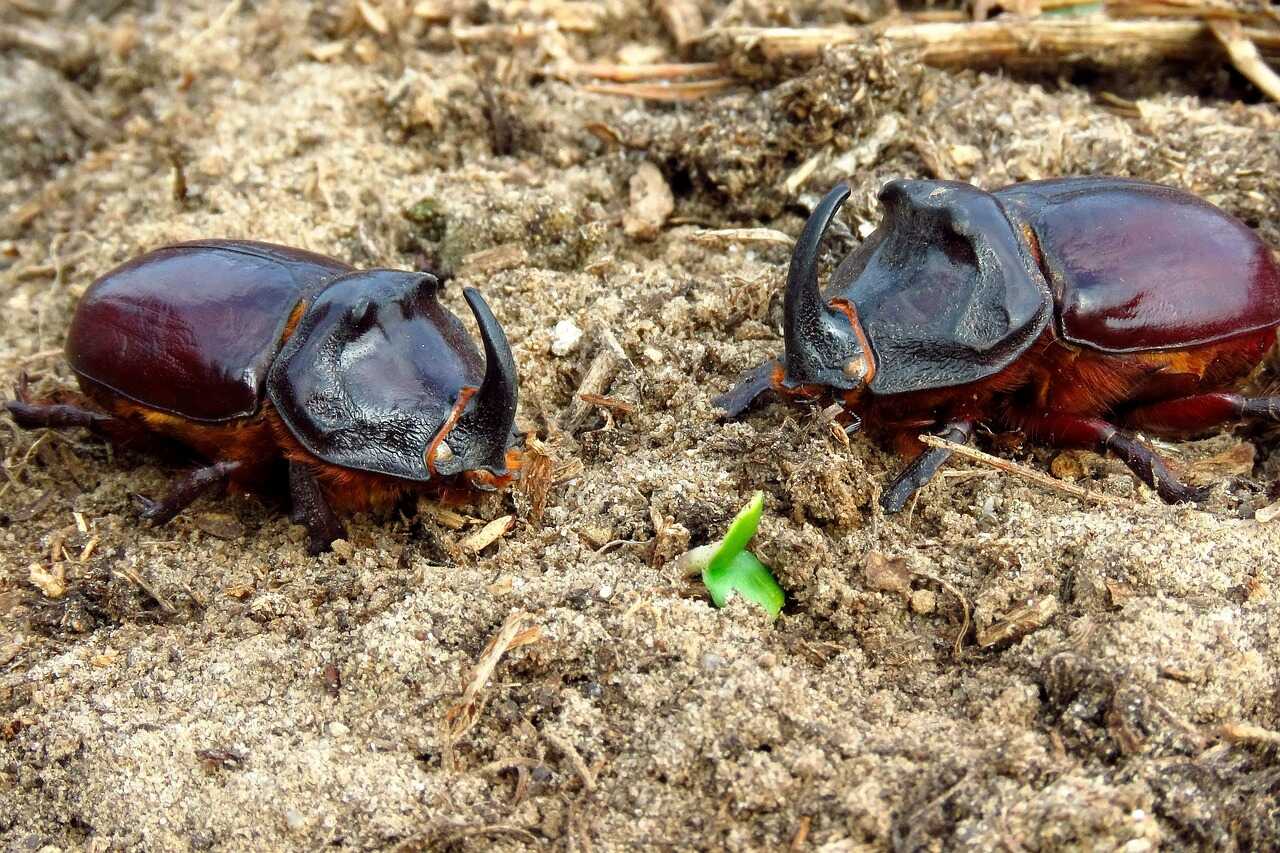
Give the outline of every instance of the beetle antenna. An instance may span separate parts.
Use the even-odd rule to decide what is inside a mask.
[[[784,332],[786,383],[791,386],[809,383],[819,383],[842,387],[854,387],[845,382],[827,375],[844,363],[853,345],[848,317],[828,307],[823,297],[818,280],[818,253],[823,236],[850,192],[848,185],[841,182],[825,196],[813,211],[796,243],[790,265],[784,304]]]

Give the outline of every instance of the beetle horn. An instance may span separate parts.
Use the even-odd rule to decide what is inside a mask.
[[[844,366],[857,363],[862,348],[846,314],[829,308],[818,284],[818,252],[823,236],[850,192],[848,185],[841,183],[831,190],[814,209],[796,243],[790,265],[784,307],[785,384],[791,387],[804,384],[820,384],[846,389],[856,388],[862,377],[851,377]]]
[[[504,331],[479,292],[473,288],[464,288],[464,296],[477,322],[485,353],[485,374],[481,384],[469,401],[457,424],[446,438],[454,457],[437,462],[436,469],[439,473],[448,474],[464,470],[484,469],[499,475],[506,473],[506,451],[509,444],[517,407],[518,385],[516,365]]]

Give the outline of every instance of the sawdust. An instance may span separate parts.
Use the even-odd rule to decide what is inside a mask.
[[[688,33],[702,24],[836,25],[876,18],[879,3],[660,3],[485,3],[267,2],[216,4],[60,3],[40,17],[14,2],[2,13],[91,46],[83,65],[61,67],[27,50],[1,57],[0,180],[0,383],[29,372],[38,397],[73,385],[58,350],[75,301],[95,275],[154,245],[205,235],[286,242],[361,264],[453,272],[444,297],[461,317],[460,285],[480,286],[510,336],[522,377],[520,425],[541,440],[537,491],[488,496],[473,508],[351,518],[345,546],[314,560],[275,496],[210,498],[159,530],[140,524],[128,496],[161,492],[183,458],[111,447],[80,434],[29,434],[0,417],[0,698],[0,845],[7,849],[276,849],[336,846],[471,849],[887,849],[1256,849],[1280,846],[1280,789],[1273,732],[1280,730],[1280,523],[1253,520],[1280,468],[1275,435],[1241,434],[1168,447],[1175,465],[1193,466],[1256,444],[1256,466],[1216,490],[1203,510],[1163,507],[1112,462],[1076,459],[1080,485],[1133,504],[1094,506],[964,462],[951,465],[902,516],[883,517],[875,499],[898,463],[869,440],[839,441],[820,412],[772,404],[739,423],[716,423],[709,399],[777,348],[786,239],[699,239],[708,230],[759,228],[794,237],[814,199],[839,178],[855,188],[831,251],[844,252],[879,218],[874,193],[887,178],[922,174],[990,185],[1062,174],[1120,173],[1184,186],[1229,209],[1280,246],[1280,113],[1219,64],[1037,76],[931,69],[873,42],[767,68],[734,56],[732,90],[679,105],[594,94],[544,71],[548,63],[713,60]],[[736,600],[720,612],[670,562],[681,548],[708,542],[757,488],[768,498],[755,552],[774,568],[791,602],[777,624]],[[564,321],[617,338],[607,386],[575,406],[596,345],[552,353],[556,325]],[[648,219],[657,239],[638,243],[624,233],[635,174],[660,169],[675,210]],[[539,628],[538,642],[510,645],[479,682],[472,680],[487,645],[518,611]],[[997,447],[984,435],[979,446],[1046,471],[1051,453]],[[868,557],[902,568],[888,587],[869,578]],[[478,712],[455,739],[448,715],[464,703]],[[680,47],[662,24],[678,20]]]

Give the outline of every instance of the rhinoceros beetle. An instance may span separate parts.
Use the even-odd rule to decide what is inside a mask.
[[[333,509],[353,511],[388,505],[407,492],[429,486],[492,489],[511,480],[507,461],[517,403],[517,372],[504,332],[477,290],[463,291],[484,342],[482,357],[459,320],[437,300],[438,280],[430,274],[381,269],[359,271],[335,259],[292,248],[248,241],[205,240],[163,247],[130,261],[99,278],[82,297],[72,320],[65,351],[87,401],[35,403],[21,390],[6,408],[23,427],[82,427],[119,441],[154,433],[180,442],[210,461],[180,480],[161,501],[140,498],[145,519],[164,524],[211,487],[228,481],[251,488],[271,479],[285,462],[294,520],[308,526],[311,553],[323,552],[343,531]]]
[[[1266,245],[1242,222],[1186,192],[1138,180],[1084,176],[1016,184],[992,192],[951,181],[894,180],[880,191],[884,220],[860,247],[837,266],[825,297],[818,285],[818,244],[850,190],[839,184],[816,206],[795,246],[784,301],[784,356],[761,365],[715,401],[728,417],[739,417],[766,390],[791,398],[833,398],[844,407],[847,433],[866,423],[893,439],[902,455],[914,458],[880,497],[886,511],[898,511],[950,456],[945,448],[924,449],[917,435],[927,429],[964,444],[979,422],[1022,432],[1052,446],[1111,451],[1167,502],[1202,499],[1204,491],[1181,484],[1156,453],[1120,430],[1117,425],[1183,438],[1236,419],[1254,417],[1280,421],[1280,397],[1246,397],[1231,390],[1264,359],[1280,325],[1280,265]]]

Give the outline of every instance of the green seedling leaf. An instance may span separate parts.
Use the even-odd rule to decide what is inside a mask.
[[[703,572],[703,580],[716,606],[723,607],[734,592],[761,606],[769,613],[771,618],[776,619],[785,603],[785,594],[773,577],[768,567],[750,552],[741,551],[715,574],[709,569]]]
[[[750,502],[739,512],[729,527],[717,550],[713,555],[707,567],[707,571],[715,572],[725,566],[738,554],[744,550],[757,531],[762,515],[764,499],[763,492],[757,491]]]
[[[762,492],[757,492],[749,503],[738,513],[721,542],[713,546],[704,546],[689,553],[687,564],[692,568],[703,562],[702,577],[716,607],[723,607],[734,592],[763,607],[775,620],[785,602],[785,595],[767,567],[756,557],[745,549],[756,532],[762,515],[764,499]]]

